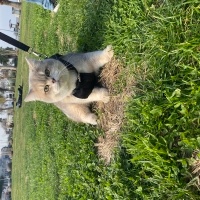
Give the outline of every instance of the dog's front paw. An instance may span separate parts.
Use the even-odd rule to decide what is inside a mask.
[[[103,88],[101,88],[101,101],[105,103],[108,103],[110,99],[109,93],[107,89]]]
[[[112,58],[114,54],[114,51],[112,45],[108,45],[103,51],[104,51],[105,55],[107,58],[107,62],[109,62]]]
[[[91,113],[89,114],[88,114],[84,120],[84,122],[92,125],[97,125],[97,116],[95,114]]]
[[[103,104],[104,103],[108,103],[110,100],[110,96],[104,96],[102,99]]]

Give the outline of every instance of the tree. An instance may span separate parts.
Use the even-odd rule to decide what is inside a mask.
[[[0,112],[7,110],[7,111],[12,110],[13,110],[13,107],[10,107],[6,108],[0,108]]]
[[[0,63],[5,64],[3,65],[7,65],[8,62],[10,58],[14,58],[17,57],[17,51],[15,49],[8,47],[4,48],[0,47]]]
[[[9,59],[8,57],[1,54],[0,55],[0,63],[4,64],[5,65],[8,63]]]
[[[0,93],[2,93],[8,91],[14,91],[12,90],[0,87]],[[0,96],[1,98],[1,94]]]
[[[17,9],[21,9],[21,2],[16,2],[5,0],[0,0],[0,4],[3,5],[5,5],[13,7]]]
[[[0,47],[0,54],[4,56],[15,57],[17,56],[17,51],[15,49],[8,47],[4,48]]]

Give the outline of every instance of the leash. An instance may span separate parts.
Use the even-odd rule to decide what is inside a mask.
[[[67,67],[68,70],[72,70],[76,71],[77,74],[79,74],[75,67],[70,63],[66,61],[61,58],[63,56],[59,54],[54,54],[53,56],[49,57],[45,55],[41,54],[40,54],[36,52],[29,46],[9,36],[1,32],[0,33],[0,39],[20,49],[26,52],[34,54],[36,56],[40,57],[44,57],[45,59],[49,58],[58,60]],[[79,79],[81,78],[79,77],[78,77]]]
[[[33,48],[32,48],[29,46],[9,36],[1,32],[0,33],[0,39],[20,49],[31,54],[31,53],[38,57],[43,57],[47,58],[47,56],[42,54],[40,54],[34,51]]]
[[[74,70],[77,74],[76,88],[74,89],[73,94],[75,97],[79,98],[84,99],[88,98],[97,82],[97,81],[96,77],[94,73],[79,73],[75,67],[70,63],[63,59],[62,60],[62,55],[58,54],[54,54],[54,55],[49,57],[45,55],[37,53],[29,46],[7,35],[1,32],[0,33],[0,39],[22,50],[31,54],[31,53],[38,57],[43,57],[46,59],[55,59],[59,61],[64,65],[65,65],[68,70]]]

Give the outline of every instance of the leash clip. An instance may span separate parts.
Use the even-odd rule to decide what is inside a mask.
[[[38,57],[43,58],[41,57],[47,58],[49,56],[42,54],[40,54],[34,51],[33,48],[29,48],[28,53],[31,54],[32,54]]]

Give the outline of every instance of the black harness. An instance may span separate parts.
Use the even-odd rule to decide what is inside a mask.
[[[62,55],[56,54],[50,57],[59,61],[63,64],[65,65],[68,70],[74,70],[77,74],[76,88],[73,90],[72,95],[73,95],[78,98],[85,99],[90,95],[93,89],[98,82],[98,79],[94,73],[79,73],[74,66],[70,63],[62,59]],[[20,49],[29,53],[31,53],[39,57],[42,57],[43,55],[36,52],[30,47],[27,45],[11,37],[4,34],[5,33],[0,32],[0,39]],[[44,57],[47,58],[46,54]]]
[[[72,95],[78,98],[82,99],[86,99],[91,93],[98,81],[96,76],[95,73],[79,73],[75,67],[70,63],[63,59],[62,60],[62,55],[58,54],[56,54],[54,55],[49,58],[54,59],[55,59],[59,61],[64,65],[65,65],[68,70],[72,70],[76,72],[77,74],[76,88],[73,90]]]

